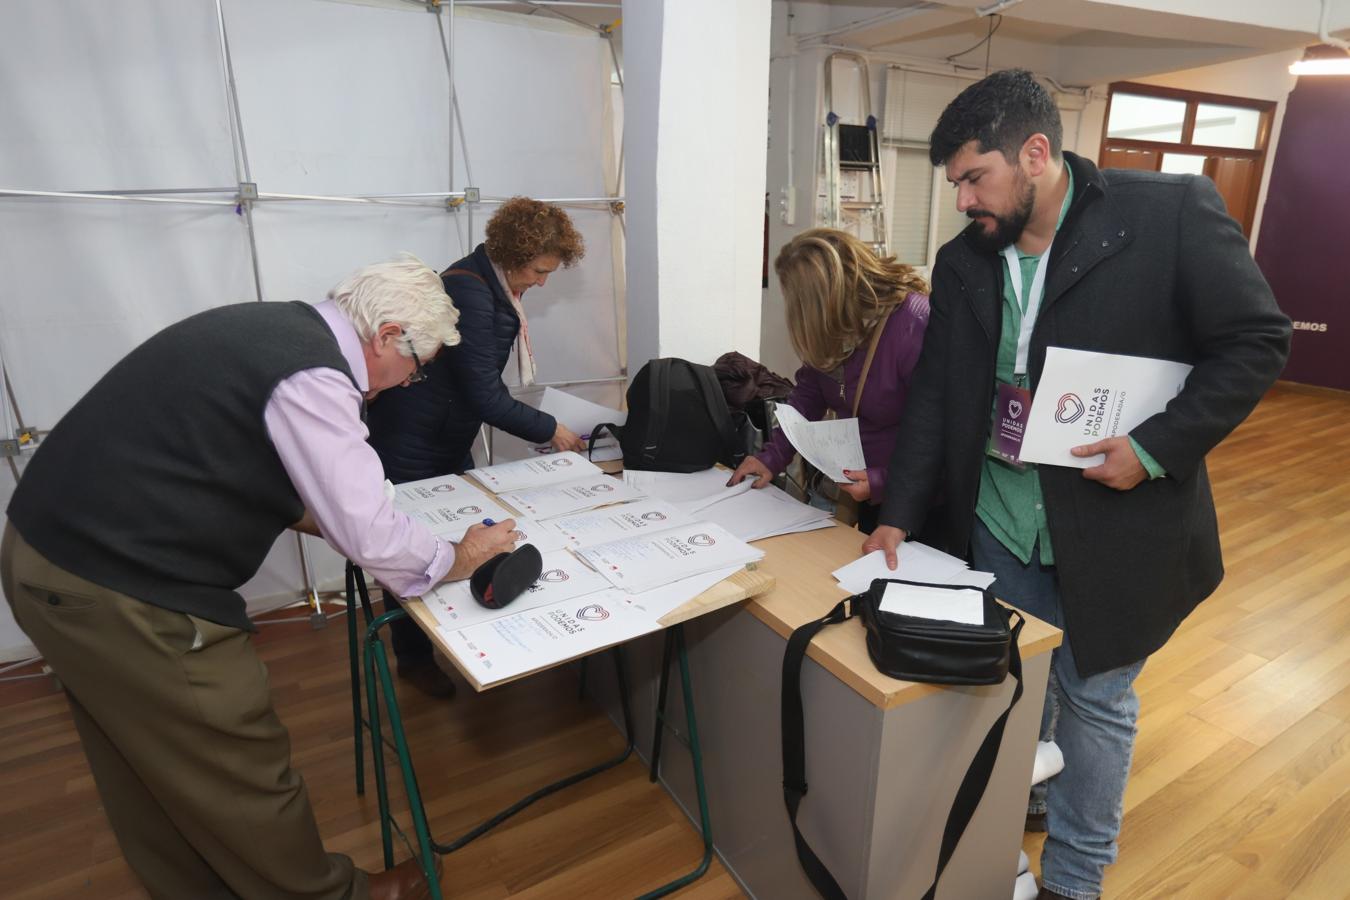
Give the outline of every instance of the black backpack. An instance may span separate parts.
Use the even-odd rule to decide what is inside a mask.
[[[627,392],[628,417],[625,425],[603,424],[596,427],[590,436],[590,448],[607,429],[619,440],[625,469],[682,472],[700,471],[719,463],[735,468],[746,455],[746,435],[751,430],[743,413],[732,416],[717,377],[711,368],[677,358],[663,358],[650,361],[637,373]]]

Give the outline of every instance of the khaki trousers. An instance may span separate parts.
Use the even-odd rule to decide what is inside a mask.
[[[7,522],[0,551],[0,576],[15,618],[61,680],[101,798],[124,855],[153,897],[180,900],[188,898],[298,898],[362,900],[368,896],[366,876],[346,855],[325,853],[304,783],[290,764],[289,736],[273,709],[267,673],[245,632],[156,607],[81,579],[43,559]]]

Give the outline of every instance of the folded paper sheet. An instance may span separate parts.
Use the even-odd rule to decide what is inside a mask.
[[[1137,426],[1160,411],[1181,391],[1192,367],[1184,363],[1149,358],[1049,347],[1028,418],[1020,455],[1020,461],[1083,468],[1100,465],[1105,455],[1077,458],[1070,453],[1071,448],[1130,433]]]

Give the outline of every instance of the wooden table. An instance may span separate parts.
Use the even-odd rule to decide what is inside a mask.
[[[798,825],[850,898],[918,899],[933,878],[943,823],[959,783],[980,742],[1011,699],[1012,679],[999,686],[951,688],[897,681],[877,672],[867,655],[860,621],[827,627],[810,646],[802,674],[809,793],[801,805]],[[835,527],[755,542],[767,555],[758,568],[774,577],[776,586],[739,607],[716,612],[689,623],[690,657],[699,682],[699,736],[706,761],[713,833],[724,864],[752,896],[782,900],[817,897],[798,864],[783,801],[780,720],[781,671],[786,638],[796,626],[825,615],[845,594],[829,572],[858,557],[863,536],[851,528]],[[1010,716],[991,782],[938,888],[938,900],[1007,900],[1014,882],[1051,650],[1061,642],[1060,631],[1029,616],[1018,641],[1023,660],[1024,695]],[[636,722],[643,723],[659,677],[656,643],[639,641],[630,646],[634,662]],[[689,813],[696,794],[682,766],[669,766],[662,781]]]

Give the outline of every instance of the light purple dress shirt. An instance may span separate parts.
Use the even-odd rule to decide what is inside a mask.
[[[265,424],[287,474],[327,542],[399,597],[419,596],[438,583],[454,564],[455,548],[394,507],[385,493],[383,469],[378,456],[366,441],[368,431],[359,413],[369,382],[362,345],[352,324],[330,300],[314,306],[332,331],[358,385],[341,372],[327,367],[300,370],[278,383],[264,409]]]

